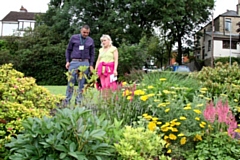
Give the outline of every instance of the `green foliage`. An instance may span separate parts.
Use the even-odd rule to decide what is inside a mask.
[[[7,49],[6,45],[6,41],[5,40],[1,40],[0,38],[0,52],[2,50],[6,50]]]
[[[120,139],[119,143],[114,144],[116,149],[118,153],[123,159],[130,160],[146,160],[154,159],[158,158],[162,160],[168,160],[168,158],[163,155],[163,150],[164,146],[166,143],[158,134],[142,127],[133,128],[129,126],[126,126],[123,130],[123,138]]]
[[[50,118],[44,117],[43,119],[35,118],[29,118],[23,122],[24,129],[22,133],[17,136],[16,138],[12,138],[12,142],[6,145],[11,148],[11,154],[10,159],[16,160],[17,159],[60,159],[69,160],[73,159],[84,160],[104,160],[111,159],[112,154],[114,151],[114,147],[105,142],[109,139],[105,131],[112,127],[108,121],[104,120],[104,116],[99,118],[92,115],[90,111],[83,108],[76,107],[72,110],[67,108],[58,111],[54,117]]]
[[[6,38],[8,46],[10,58],[4,58],[5,54],[0,54],[0,60],[5,59],[1,64],[13,62],[15,69],[22,72],[27,76],[34,77],[37,83],[43,85],[51,84],[52,85],[65,85],[66,81],[64,76],[64,72],[66,71],[64,64],[65,64],[65,52],[67,41],[62,40],[60,36],[55,33],[48,27],[44,25],[40,25],[42,26],[36,27],[34,31],[30,30],[25,31],[24,37],[19,38],[12,36]],[[14,46],[9,46],[10,44],[14,44]]]
[[[1,156],[5,154],[6,151],[4,145],[12,136],[16,136],[22,129],[21,121],[29,117],[41,117],[44,115],[49,115],[50,109],[54,108],[59,101],[62,97],[51,95],[49,91],[42,87],[36,85],[34,78],[24,77],[23,73],[17,71],[13,69],[11,64],[8,64],[0,66],[0,150]]]
[[[216,65],[219,61],[220,62],[223,64],[229,63],[229,61],[230,57],[220,57],[222,58],[218,58],[214,60],[214,62]],[[240,58],[235,57],[231,57],[231,63],[233,64],[235,62],[239,63],[238,64],[239,66],[240,62]]]
[[[222,132],[218,132],[218,133],[207,135],[202,141],[198,142],[196,146],[192,152],[188,152],[185,156],[187,160],[209,160],[207,159],[216,160],[234,160],[239,159],[240,155],[240,150],[239,141],[231,138],[231,137],[228,136],[228,134]]]
[[[125,73],[131,73],[129,72],[133,69],[139,69],[143,66],[147,56],[140,44],[138,45],[133,45],[129,46],[125,44],[122,44],[121,47],[118,48],[119,52],[119,63],[118,72],[122,75],[120,76],[124,76]]]
[[[130,0],[118,1],[120,0],[112,1],[91,1],[85,0],[79,1],[75,0],[71,1],[59,1],[51,0],[49,4],[49,8],[47,12],[43,18],[44,23],[51,27],[58,33],[63,35],[64,39],[69,39],[70,35],[75,33],[79,33],[80,27],[84,24],[88,24],[91,28],[91,36],[96,40],[95,43],[98,49],[100,46],[100,41],[98,41],[102,34],[107,34],[111,35],[115,45],[118,46],[122,43],[126,42],[130,44],[134,44],[138,43],[144,33],[151,34],[153,18],[152,17],[158,18],[155,13],[151,9],[154,4],[148,1],[144,2],[138,1],[134,2]]]
[[[208,88],[209,92],[214,96],[218,97],[219,96],[225,99],[227,99],[232,109],[236,115],[239,109],[235,106],[239,105],[240,93],[239,95],[240,87],[240,73],[239,66],[235,61],[230,67],[228,63],[224,64],[220,62],[218,62],[215,66],[215,68],[208,67],[204,67],[200,72],[198,72],[191,74],[191,76],[196,78],[201,82],[204,87]]]

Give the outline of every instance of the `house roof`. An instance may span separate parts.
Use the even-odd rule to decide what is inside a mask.
[[[20,12],[12,11],[8,13],[1,21],[17,21],[21,19],[22,20],[35,20],[35,14],[39,14],[40,13],[32,12]]]
[[[222,14],[219,15],[222,16],[231,16],[231,17],[235,16],[239,17],[239,16],[236,11],[232,10],[226,10],[228,11]]]

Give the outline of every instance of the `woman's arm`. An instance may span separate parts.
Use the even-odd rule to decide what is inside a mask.
[[[118,72],[117,74],[118,62],[118,52],[117,48],[114,52],[114,75],[117,76]]]

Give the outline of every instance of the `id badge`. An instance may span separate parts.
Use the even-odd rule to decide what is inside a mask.
[[[79,48],[79,50],[84,50],[84,46],[82,45],[80,45]]]

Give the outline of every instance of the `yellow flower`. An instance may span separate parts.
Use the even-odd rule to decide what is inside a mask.
[[[123,96],[127,96],[131,94],[132,92],[128,90],[125,90],[122,95]]]
[[[171,153],[171,149],[170,148],[167,152],[167,153]]]
[[[171,103],[166,100],[165,104],[168,105]]]
[[[234,99],[234,102],[238,102],[238,100],[236,99]]]
[[[205,88],[201,88],[200,90],[203,91],[207,91],[209,89]]]
[[[236,129],[235,132],[240,133],[240,129]]]
[[[171,124],[168,122],[167,122],[163,125],[161,126],[163,127],[167,127]]]
[[[178,129],[176,128],[171,128],[172,132],[178,132]]]
[[[167,90],[163,90],[163,93],[168,94],[172,93],[171,92]]]
[[[164,137],[164,140],[167,140],[169,138],[166,134]]]
[[[183,145],[186,143],[186,137],[182,137],[180,141],[180,144]]]
[[[148,116],[148,115],[149,114],[145,113],[141,116],[145,117]]]
[[[201,114],[201,111],[197,109],[194,109],[194,112],[198,114]]]
[[[169,127],[161,127],[161,131],[163,132],[167,132],[169,129]]]
[[[152,119],[153,121],[157,121],[159,119],[157,117],[153,117]]]
[[[190,110],[192,108],[190,107],[185,107],[182,109],[186,110]]]
[[[148,96],[142,96],[139,98],[143,101],[146,101],[148,98]]]
[[[205,125],[201,124],[198,125],[202,128],[205,128]]]
[[[202,121],[201,124],[206,125],[206,122]]]
[[[151,97],[155,95],[156,94],[149,94],[145,96]]]
[[[175,122],[175,125],[178,126],[182,123],[179,122]]]
[[[128,96],[127,99],[130,100],[132,99],[132,96]]]
[[[160,81],[166,81],[168,79],[164,78],[160,78]]]
[[[153,89],[155,87],[151,86],[146,87],[149,89]]]
[[[203,104],[197,104],[197,107],[199,107],[203,106]]]
[[[194,140],[194,141],[198,141],[198,140],[202,141],[202,139],[201,135],[197,135],[199,134],[195,135]]]
[[[153,117],[149,115],[144,117],[144,118],[148,120],[151,120],[152,118]]]
[[[195,120],[200,121],[200,118],[198,117],[196,117]]]
[[[170,108],[168,108],[166,109],[165,110],[166,113],[170,111]]]
[[[205,97],[206,100],[213,100],[211,98]]]
[[[170,144],[171,143],[166,143],[166,148],[168,148]]]
[[[182,116],[178,119],[182,120],[186,120],[186,117]]]
[[[127,85],[127,82],[122,82],[122,86],[123,86]]]
[[[185,134],[181,133],[177,135],[180,137],[185,136],[183,135]]]
[[[149,130],[154,131],[156,128],[156,124],[154,122],[150,122],[148,125]]]
[[[173,120],[169,122],[172,123],[176,124],[174,123],[178,120],[176,119]]]
[[[158,104],[158,107],[162,107],[161,106],[165,107],[166,105],[166,103],[162,103]]]
[[[134,95],[144,95],[146,93],[144,91],[140,90],[135,90],[134,93]]]
[[[158,125],[162,124],[162,122],[158,121],[160,122],[157,122]]]
[[[207,92],[205,91],[200,90],[200,92],[204,94],[205,93]]]
[[[174,140],[178,139],[177,138],[177,136],[171,133],[169,135],[169,139]]]
[[[204,97],[204,95],[197,95],[200,97]]]

